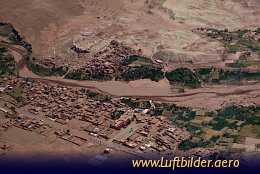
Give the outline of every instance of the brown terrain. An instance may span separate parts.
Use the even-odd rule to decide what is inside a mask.
[[[219,109],[225,106],[232,104],[239,104],[247,106],[250,105],[260,105],[260,91],[259,84],[253,82],[246,84],[238,86],[230,85],[206,85],[202,88],[194,89],[187,89],[184,94],[180,94],[172,87],[170,85],[167,79],[164,79],[158,82],[154,82],[146,79],[133,81],[126,83],[118,81],[106,81],[102,82],[88,81],[77,81],[73,80],[65,79],[61,77],[42,77],[30,71],[25,65],[21,55],[25,51],[24,48],[14,47],[9,47],[18,63],[19,74],[21,77],[35,79],[40,81],[79,88],[85,87],[97,90],[104,93],[118,97],[131,97],[151,99],[156,101],[171,102],[176,103],[179,105],[186,106],[203,109],[208,109],[212,110]]]
[[[247,28],[258,28],[260,23],[259,15],[260,11],[258,0],[242,1],[199,0],[195,2],[187,0],[183,1],[168,0],[164,1],[160,0],[134,0],[128,1],[108,0],[88,0],[66,1],[60,0],[50,1],[26,0],[22,1],[14,0],[11,1],[0,1],[5,8],[0,8],[0,21],[12,23],[22,36],[32,45],[33,55],[40,59],[52,58],[51,60],[60,64],[81,67],[84,63],[84,59],[89,59],[88,55],[79,56],[71,49],[72,45],[81,50],[85,50],[91,53],[95,53],[103,49],[109,44],[111,40],[115,40],[123,42],[135,49],[141,49],[144,55],[165,60],[170,69],[179,66],[185,65],[189,67],[212,66],[225,66],[221,60],[224,49],[223,43],[214,40],[210,41],[204,37],[192,31],[198,27],[211,27],[223,29],[226,28],[231,30]],[[226,103],[246,101],[240,95],[221,95],[227,93],[235,94],[237,90],[247,91],[242,95],[251,96],[255,96],[258,98],[252,100],[259,104],[259,85],[248,85],[230,88],[229,86],[209,86],[202,89],[191,90],[187,90],[185,95],[177,94],[171,87],[166,79],[164,79],[158,83],[147,80],[139,80],[128,83],[113,81],[106,82],[80,81],[67,80],[60,77],[41,77],[31,72],[23,65],[19,72],[20,76],[34,78],[44,81],[79,87],[85,87],[94,88],[106,93],[121,97],[121,96],[152,97],[156,100],[175,102],[186,105],[204,106],[200,104],[207,99],[211,99],[204,107],[219,108]],[[12,49],[17,61],[21,60],[20,52],[13,47]],[[197,64],[185,64],[190,60]],[[253,103],[250,99],[248,103]]]
[[[260,0],[140,0],[21,0],[0,0],[0,22],[11,23],[21,36],[32,45],[32,56],[43,62],[49,62],[75,70],[79,68],[84,71],[86,66],[102,69],[114,67],[111,70],[119,69],[124,58],[137,53],[163,62],[163,72],[184,66],[191,68],[210,67],[216,67],[225,68],[225,63],[240,59],[238,54],[229,54],[223,62],[226,49],[222,42],[204,37],[199,33],[194,31],[200,27],[234,30],[241,29],[255,29],[260,27]],[[200,110],[216,110],[231,105],[241,105],[245,106],[260,105],[260,88],[259,81],[252,81],[238,85],[218,84],[220,85],[204,84],[199,88],[185,88],[185,93],[178,92],[180,86],[170,85],[169,81],[165,78],[157,82],[146,79],[125,82],[112,80],[108,81],[82,81],[66,79],[62,76],[40,76],[29,70],[23,57],[27,52],[24,46],[13,45],[3,42],[0,46],[6,47],[15,58],[17,70],[20,77],[35,80],[35,86],[26,88],[26,98],[31,100],[30,110],[37,110],[29,114],[27,106],[17,109],[17,114],[27,114],[29,118],[25,117],[23,121],[35,125],[45,123],[42,127],[48,127],[40,137],[36,132],[27,130],[26,126],[19,127],[20,123],[14,119],[15,123],[4,130],[0,137],[0,145],[5,147],[5,141],[15,148],[7,156],[29,154],[28,158],[34,158],[37,153],[53,152],[53,148],[65,161],[71,151],[76,156],[84,151],[83,157],[93,158],[97,155],[102,153],[106,147],[117,149],[112,157],[117,159],[117,155],[140,156],[139,149],[131,150],[109,140],[100,139],[91,135],[86,134],[84,127],[93,125],[81,118],[89,116],[73,105],[79,104],[82,109],[89,109],[95,112],[90,118],[101,113],[100,120],[111,121],[106,125],[99,125],[102,129],[112,123],[111,112],[119,108],[107,104],[101,112],[97,101],[93,106],[78,89],[86,88],[95,90],[118,100],[122,97],[145,99],[158,102],[174,103],[179,106],[185,106]],[[116,130],[117,135],[112,135],[119,141],[129,136],[129,129],[140,125],[131,123],[126,129]],[[146,117],[155,122],[156,128],[161,123],[167,127],[168,123],[164,118],[153,118],[147,115],[141,115],[145,119],[143,126],[147,123]],[[60,122],[49,118],[64,117],[68,116],[60,113],[60,108],[65,108],[71,117],[76,115],[82,120],[66,118]],[[5,80],[12,85],[20,84],[21,79],[11,79]],[[11,100],[10,96],[0,101],[0,106],[6,109],[5,102]],[[12,122],[12,118],[4,119],[0,116],[0,124]],[[36,109],[44,109],[45,103],[50,115]],[[85,145],[77,145],[83,140],[73,134],[84,137]],[[63,94],[65,94],[68,102],[60,101]],[[64,139],[63,135],[71,134],[73,138]],[[58,130],[64,130],[62,137],[57,134]],[[255,60],[260,60],[259,55],[253,55]],[[155,134],[156,129],[151,128],[151,134]],[[108,116],[105,120],[103,112],[107,112]],[[149,153],[143,155],[150,159]],[[69,101],[73,94],[74,101]],[[73,130],[67,134],[66,129]],[[65,93],[56,93],[61,90]],[[259,70],[259,65],[254,69]],[[43,91],[50,92],[46,95]]]
[[[124,42],[135,48],[141,48],[146,56],[152,56],[154,55],[173,63],[182,63],[189,60],[200,63],[214,62],[218,61],[223,50],[223,46],[218,42],[209,42],[205,39],[194,33],[191,30],[197,27],[213,27],[221,29],[227,28],[232,29],[255,28],[259,26],[260,20],[259,0],[251,0],[247,1],[241,0],[229,0],[225,1],[217,0],[200,0],[196,1],[186,0],[181,1],[175,0],[102,0],[97,1],[93,0],[77,0],[73,1],[65,0],[47,0],[43,1],[33,0],[12,0],[10,1],[0,0],[1,6],[6,8],[0,8],[0,21],[12,23],[17,30],[33,45],[33,53],[38,58],[46,58],[51,57],[64,64],[68,61],[73,61],[76,57],[74,52],[70,49],[73,44],[80,48],[94,52],[105,46],[113,39]]]

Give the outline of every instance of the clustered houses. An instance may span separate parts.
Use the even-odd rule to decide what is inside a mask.
[[[3,131],[7,131],[9,128],[14,126],[22,129],[38,133],[44,135],[46,131],[47,131],[52,127],[47,124],[44,123],[44,122],[34,118],[34,119],[30,118],[25,115],[19,115],[16,110],[12,109],[12,107],[6,108],[0,107],[0,117],[1,115],[4,117],[4,121],[0,126],[0,132]],[[7,94],[12,91],[17,87],[26,86],[26,81],[14,77],[8,76],[2,76],[1,78],[1,82],[3,86],[2,89],[3,89],[3,93],[3,99],[7,102],[17,107],[21,107],[24,105],[12,98],[7,95],[4,95],[5,94]],[[24,97],[22,91],[20,95],[20,97]]]
[[[161,153],[165,153],[170,150],[176,149],[180,142],[190,138],[190,133],[185,130],[185,128],[174,127],[166,117],[160,116],[153,117],[147,114],[138,112],[134,109],[129,108],[118,99],[110,100],[106,102],[101,102],[97,99],[91,98],[82,90],[54,85],[49,85],[38,82],[26,82],[21,79],[3,78],[6,85],[4,88],[8,86],[15,88],[23,83],[23,89],[22,96],[29,104],[25,106],[31,113],[47,117],[61,124],[67,124],[68,120],[75,119],[85,121],[85,127],[81,127],[87,134],[96,138],[113,139],[113,142],[118,142],[129,148],[133,148],[144,151],[148,150],[157,151]],[[48,126],[36,120],[24,117],[13,121],[7,122],[2,127],[3,130],[13,125],[26,130],[35,131],[41,134],[48,129]],[[80,146],[84,144],[87,140],[78,135],[74,135],[67,131],[59,130],[55,132],[57,136],[64,140]],[[124,139],[114,139],[113,136],[121,132],[126,135]],[[111,116],[117,111],[121,111],[123,113],[118,117],[115,118]],[[2,108],[3,113],[7,111]],[[131,130],[127,130],[130,126]],[[131,128],[133,124],[135,127]]]
[[[13,89],[23,84],[23,91],[21,96],[30,104],[26,106],[29,111],[35,114],[43,114],[47,117],[52,118],[57,120],[60,119],[65,121],[70,120],[74,118],[90,122],[94,124],[99,125],[105,123],[110,126],[105,120],[109,120],[113,111],[117,110],[113,103],[102,103],[96,100],[93,100],[85,94],[78,89],[68,88],[63,87],[54,85],[46,85],[42,83],[34,82],[26,82],[22,79],[8,78],[2,78],[3,82],[4,80],[5,88],[11,85]],[[8,91],[5,92],[8,93]]]
[[[70,133],[66,131],[62,130],[58,129],[60,130],[55,131],[55,134],[60,138],[71,143],[75,144],[79,146],[81,146],[87,142],[87,138],[86,140],[85,138],[74,135],[73,135]]]
[[[220,42],[226,44],[228,42],[232,41],[232,37],[224,37],[224,35],[220,35],[219,33],[220,31],[210,28],[199,28],[195,30],[193,30],[193,32],[204,35],[209,36],[214,36],[215,39]]]
[[[23,86],[21,85],[25,84],[25,80],[21,79],[18,79],[14,77],[10,76],[2,76],[0,79],[0,85],[2,82],[2,93],[3,97],[1,96],[3,98],[5,98],[5,95],[3,95],[13,91],[17,86]],[[4,99],[9,101],[8,102],[19,108],[20,107],[24,106],[23,105],[21,102],[17,102],[14,98],[9,97],[9,98]],[[13,110],[12,112],[14,112]]]
[[[95,66],[98,68],[104,69],[104,72],[109,73],[115,73],[120,72],[123,70],[122,63],[125,60],[130,56],[142,53],[139,51],[134,50],[122,43],[116,42],[118,41],[112,40],[114,41],[111,41],[109,46],[103,50],[99,51],[99,52],[94,54],[94,58],[96,62]],[[92,71],[95,71],[95,69],[92,69]],[[104,68],[101,67],[104,66]]]
[[[131,123],[131,119],[129,118],[125,118],[121,119],[114,121],[115,122],[111,124],[111,128],[113,128],[117,130],[121,130],[119,129],[124,128]]]
[[[22,128],[22,129],[31,131],[35,132],[39,134],[43,134],[51,128],[52,127],[48,125],[43,122],[36,119],[33,119],[25,117],[23,118],[18,118],[17,123],[14,125],[17,127]]]
[[[142,125],[136,132],[120,142],[127,147],[132,148],[137,148],[142,151],[150,150],[155,151],[153,150],[163,153],[177,148],[180,142],[182,142],[182,141],[190,138],[190,133],[184,129],[176,127],[170,124],[172,123],[164,117],[160,116],[156,117],[151,117],[145,114],[141,114],[137,116],[134,117],[145,121],[138,123]]]
[[[176,127],[170,127],[165,130],[164,129],[162,134],[157,134],[154,138],[156,143],[154,147],[156,150],[161,151],[165,149],[165,148],[170,149],[176,149],[178,146],[181,141],[182,143],[182,141],[190,138],[190,134],[186,130]]]
[[[39,134],[44,135],[46,131],[50,130],[51,128],[51,126],[47,124],[46,124],[42,121],[40,121],[36,119],[29,118],[29,117],[12,114],[12,117],[9,117],[7,114],[6,118],[9,118],[1,125],[0,126],[0,131],[7,131],[9,128],[14,126],[19,128],[33,132],[35,132]]]
[[[68,88],[52,85],[46,85],[42,83],[34,82],[26,82],[20,79],[12,79],[6,78],[6,84],[15,88],[19,85],[24,84],[23,93],[23,98],[30,103],[28,106],[26,106],[30,113],[37,115],[40,114],[62,124],[66,124],[70,120],[75,118],[84,121],[88,122],[96,126],[100,126],[113,127],[114,123],[123,121],[128,120],[126,125],[131,122],[131,118],[133,117],[133,112],[126,112],[126,117],[122,117],[122,119],[116,120],[112,120],[111,116],[117,109],[114,104],[119,102],[113,101],[105,103],[101,103],[100,101],[92,99],[78,89]],[[122,105],[124,111],[128,110],[126,106]],[[117,129],[116,126],[113,128]]]
[[[128,110],[130,111],[125,112],[121,117],[113,122],[110,126],[110,127],[115,129],[118,130],[119,130],[128,126],[131,122],[134,117],[133,118],[134,114],[133,116],[133,111]]]
[[[221,42],[224,41],[230,41],[233,39],[231,38],[225,38],[226,35],[221,35],[220,32],[222,32],[215,29],[209,28],[198,28],[195,30],[192,31],[200,34],[204,34],[218,36],[218,37],[214,38]],[[258,40],[259,42],[260,37],[260,33],[256,31],[246,30],[242,30],[240,31],[243,35],[242,34],[242,38],[247,39],[252,39],[257,42]],[[228,30],[224,30],[224,32],[228,32]],[[233,33],[235,32],[231,32],[231,34]]]
[[[255,40],[257,42],[259,42],[260,40],[260,33],[258,32],[252,31],[250,31],[243,36],[243,37],[247,38],[251,38]]]
[[[93,100],[79,90],[75,89],[68,88],[56,86],[47,85],[39,84],[30,84],[30,86],[25,93],[27,93],[27,100],[29,100],[31,104],[30,110],[36,113],[42,112],[45,113],[45,116],[54,119],[59,123],[66,124],[66,121],[70,120],[74,118],[85,121],[90,122],[95,125],[101,125],[106,124],[106,120],[109,120],[112,112],[116,109],[114,105],[110,103],[101,103],[98,101]]]
[[[2,124],[1,125],[0,130],[1,132],[4,131],[8,130],[10,127],[14,126],[15,122],[16,124],[15,120],[9,120],[7,121]]]
[[[76,119],[84,121],[90,125],[94,127],[91,131],[86,128],[85,127],[85,131],[89,132],[90,135],[94,135],[102,138],[109,139],[112,132],[113,134],[113,129],[110,127],[113,121],[111,118],[111,114],[118,108],[114,106],[114,102],[117,103],[117,106],[124,107],[122,110],[127,111],[127,107],[122,104],[118,106],[118,101],[112,101],[107,103],[103,103],[98,100],[94,100],[78,89],[67,88],[59,86],[53,85],[46,85],[42,83],[34,82],[27,82],[23,80],[10,77],[6,77],[2,79],[5,85],[6,83],[5,89],[9,86],[16,88],[22,84],[23,88],[22,96],[27,102],[28,100],[28,105],[24,106],[28,111],[34,115],[44,116],[48,118],[61,124],[67,124],[68,121],[72,119]],[[80,137],[72,135],[67,133],[70,137],[66,139],[63,135],[59,135],[56,133],[60,138],[68,141],[78,145],[82,145],[86,140]],[[34,120],[35,124],[34,126],[30,121],[21,122],[17,127],[31,131],[39,127],[39,123]],[[1,129],[6,129],[16,124],[17,123],[13,121],[9,121],[2,125]],[[2,115],[8,115],[9,110],[0,107]],[[6,94],[8,94],[8,90],[5,90]],[[8,97],[9,101],[10,101],[11,97]],[[93,130],[95,128],[95,133]]]
[[[125,68],[122,64],[124,60],[125,60],[130,56],[134,55],[139,54],[142,52],[140,51],[141,50],[137,51],[134,50],[122,43],[116,42],[118,41],[112,40],[108,46],[98,52],[93,54],[93,56],[90,56],[90,59],[85,59],[86,62],[82,64],[83,66],[75,68],[74,67],[70,67],[70,72],[74,73],[77,72],[81,74],[81,76],[96,76],[100,75],[104,76],[108,76],[112,77],[112,76],[123,72]]]
[[[103,138],[107,140],[111,138],[111,137],[115,131],[113,129],[106,126],[98,126],[91,124],[83,128],[84,130],[85,131],[89,133],[89,135],[93,136],[94,137],[98,137]]]
[[[94,53],[89,53],[80,58],[70,59],[72,60],[65,61],[62,57],[57,59],[51,58],[46,58],[42,60],[34,60],[40,62],[38,63],[46,68],[61,67],[67,71],[68,69],[68,74],[80,74],[80,76],[86,78],[92,76],[100,76],[111,77],[115,75],[123,72],[126,68],[121,63],[128,58],[133,55],[137,55],[141,54],[141,50],[135,50],[127,46],[123,43],[118,42],[114,40],[112,40],[109,45]]]

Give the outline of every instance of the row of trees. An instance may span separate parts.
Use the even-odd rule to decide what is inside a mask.
[[[62,67],[63,66],[59,67],[55,67],[55,66],[51,68],[48,68],[41,65],[33,62],[31,61],[27,61],[27,65],[30,70],[39,75],[46,76],[50,76],[57,75],[61,76],[65,74],[66,72],[66,68]]]
[[[166,75],[167,79],[173,84],[175,83],[179,83],[195,88],[200,86],[200,81],[198,75],[190,70],[189,68],[179,68],[170,72],[167,72]]]
[[[102,72],[90,73],[84,72],[84,71],[79,69],[79,70],[70,71],[70,72],[66,74],[65,78],[69,79],[78,80],[99,80],[97,81],[102,80],[100,81],[105,80],[111,80],[114,78],[110,75],[107,75]]]
[[[128,81],[140,79],[150,79],[150,80],[158,82],[160,80],[164,78],[163,72],[161,67],[155,67],[140,65],[142,66],[134,67],[129,67],[128,70],[121,75],[121,79],[125,80],[123,81]]]

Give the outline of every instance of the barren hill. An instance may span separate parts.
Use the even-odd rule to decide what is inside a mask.
[[[260,26],[259,18],[260,8],[259,0],[229,0],[225,1],[217,0],[200,0],[196,1],[188,0],[100,0],[46,0],[42,1],[38,0],[0,0],[1,5],[0,10],[0,21],[12,23],[19,32],[32,44],[34,55],[38,58],[44,58],[51,57],[59,59],[76,58],[76,54],[70,49],[73,44],[80,48],[94,52],[104,47],[112,40],[122,41],[135,49],[141,48],[146,56],[151,56],[160,51],[167,50],[167,58],[178,60],[188,56],[196,62],[210,62],[218,60],[224,47],[217,42],[210,42],[190,31],[193,29],[202,26],[233,29],[236,28],[255,28]]]

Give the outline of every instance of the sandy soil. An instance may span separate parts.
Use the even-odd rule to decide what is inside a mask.
[[[220,28],[233,28],[259,27],[259,3],[255,0],[246,1],[240,0],[232,1],[206,0],[191,1],[193,0],[167,0],[162,4],[154,2],[163,2],[159,0],[149,0],[147,5],[144,0],[108,0],[77,0],[73,1],[65,0],[47,0],[43,1],[35,0],[12,0],[10,1],[0,0],[1,5],[0,12],[0,21],[11,22],[16,28],[33,46],[34,55],[39,58],[53,57],[64,62],[68,61],[76,56],[70,49],[73,43],[81,47],[90,48],[93,52],[104,46],[108,42],[113,39],[125,42],[135,48],[141,48],[146,56],[151,56],[159,51],[166,49],[171,51],[167,59],[183,62],[185,57],[192,59],[196,62],[210,62],[219,60],[223,46],[216,42],[210,42],[191,32],[191,30],[200,26],[212,26]],[[172,10],[176,20],[171,19],[172,15],[165,11],[166,8]]]
[[[9,159],[14,159],[19,160],[20,158],[24,160],[29,160],[33,159],[36,160],[53,159],[57,158],[63,160],[71,160],[75,157],[77,159],[83,157],[87,159],[92,157],[103,152],[104,146],[97,146],[89,142],[88,142],[81,146],[78,146],[71,143],[65,141],[56,137],[56,135],[52,134],[47,136],[39,135],[37,133],[24,130],[19,128],[13,127],[8,130],[2,134],[0,138],[1,142],[8,142],[8,145],[12,145],[12,150],[4,155],[6,156],[1,157],[0,160],[4,158]]]
[[[260,19],[259,15],[259,1],[255,0],[242,1],[242,0],[238,1],[226,0],[225,1],[215,0],[166,0],[163,5],[165,8],[169,8],[174,12],[176,20],[180,22],[187,23],[199,26],[219,28],[227,28],[231,30],[248,27],[256,27],[260,24]]]
[[[43,140],[43,136],[41,136],[36,133],[24,130],[19,128],[14,127],[9,130],[3,133],[1,137],[2,141],[11,142],[12,144],[10,145],[16,145],[18,150],[20,146],[23,146],[29,149],[32,144],[36,144],[42,141]]]

